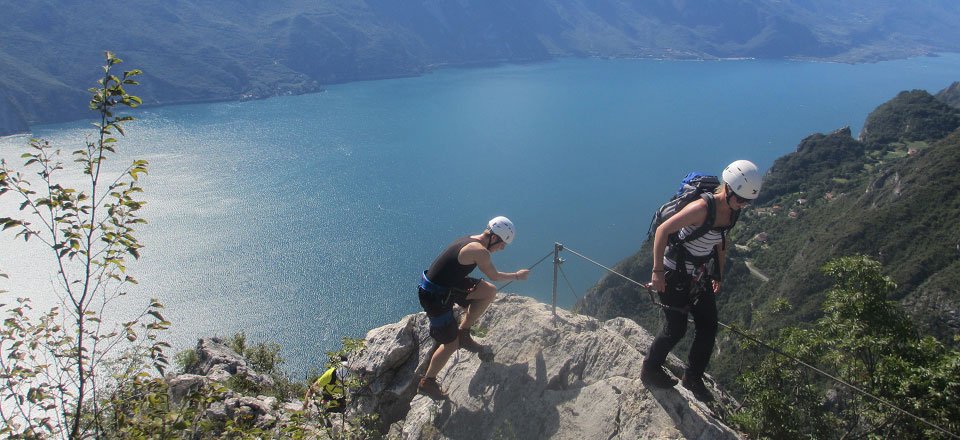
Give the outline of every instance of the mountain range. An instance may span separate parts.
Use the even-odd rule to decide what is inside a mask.
[[[162,2],[69,2],[61,0],[0,1],[5,24],[0,29],[0,135],[26,131],[30,125],[83,118],[86,85],[92,82],[88,67],[99,61],[108,49],[147,73],[140,95],[148,105],[257,98],[320,91],[325,84],[421,74],[439,66],[541,61],[565,56],[644,57],[679,59],[708,59],[734,57],[792,58],[858,62],[960,51],[960,4],[947,0],[914,1],[736,0],[693,2],[678,0],[627,1],[535,0],[527,2],[464,0],[445,2],[425,0],[398,2],[383,0],[279,0],[274,2],[174,0]]]

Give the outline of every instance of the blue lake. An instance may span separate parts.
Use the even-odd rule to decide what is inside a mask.
[[[322,93],[254,101],[149,108],[136,111],[118,163],[148,158],[146,225],[140,235],[145,246],[141,261],[130,268],[141,282],[127,301],[139,307],[147,297],[159,297],[175,326],[168,336],[178,350],[192,345],[197,337],[245,331],[249,339],[282,342],[288,370],[299,374],[324,362],[324,351],[337,348],[341,336],[362,337],[366,331],[420,310],[414,294],[417,276],[446,244],[458,236],[481,232],[488,218],[505,214],[518,225],[517,241],[493,259],[500,269],[510,271],[533,264],[560,242],[608,266],[635,252],[644,240],[651,212],[690,170],[717,172],[734,159],[749,158],[765,169],[810,134],[849,126],[858,133],[868,113],[903,89],[925,89],[934,94],[960,78],[960,55],[856,65],[782,61],[684,61],[571,59],[542,64],[443,70],[420,77],[334,85]],[[51,277],[37,268],[48,263],[36,247],[11,243],[9,234],[3,239],[0,269],[11,276],[5,289],[49,301]],[[603,275],[600,269],[566,253],[559,305],[568,307]],[[90,123],[82,122],[34,127],[34,133],[71,151],[81,145]],[[550,302],[553,271],[548,261],[536,267],[530,281],[509,285],[508,291]],[[25,137],[0,139],[0,156],[14,158]]]

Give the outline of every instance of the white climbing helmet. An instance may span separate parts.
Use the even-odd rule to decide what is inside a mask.
[[[507,244],[510,244],[513,240],[515,236],[515,227],[511,220],[503,216],[496,216],[488,222],[488,227],[491,232],[495,234]]]
[[[755,164],[747,160],[736,160],[725,168],[722,174],[723,181],[733,190],[735,194],[743,198],[752,200],[757,198],[762,184],[762,178]]]

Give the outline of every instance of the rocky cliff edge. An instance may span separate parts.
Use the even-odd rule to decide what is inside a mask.
[[[740,435],[723,424],[716,415],[718,410],[734,403],[714,387],[719,402],[709,408],[680,386],[673,389],[648,389],[639,379],[641,363],[654,336],[631,320],[620,318],[604,321],[558,309],[555,317],[550,306],[528,298],[510,295],[499,297],[473,329],[486,334],[478,340],[493,347],[494,361],[482,362],[473,354],[460,349],[437,377],[451,398],[439,403],[416,393],[416,378],[424,369],[434,343],[428,334],[428,321],[423,313],[409,315],[397,323],[372,330],[366,335],[366,349],[349,360],[350,368],[360,373],[368,385],[354,397],[359,411],[380,413],[381,421],[390,424],[389,438],[418,439],[484,439],[488,438],[617,439],[661,438],[736,439]],[[667,365],[675,374],[681,372],[682,361],[671,355]]]

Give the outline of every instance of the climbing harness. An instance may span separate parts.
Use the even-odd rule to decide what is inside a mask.
[[[419,284],[418,284],[421,289],[431,295],[435,299],[439,297],[444,297],[444,299],[440,301],[443,306],[447,304],[453,291],[453,289],[436,284],[432,282],[427,278],[426,273],[428,271],[423,271],[420,278]]]
[[[424,292],[431,302],[438,302],[446,307],[454,290],[455,289],[442,286],[438,284],[431,282],[426,275],[426,270],[421,275],[418,285],[420,289]],[[428,317],[431,327],[436,328],[441,328],[448,325],[455,320],[452,308],[438,315]]]

